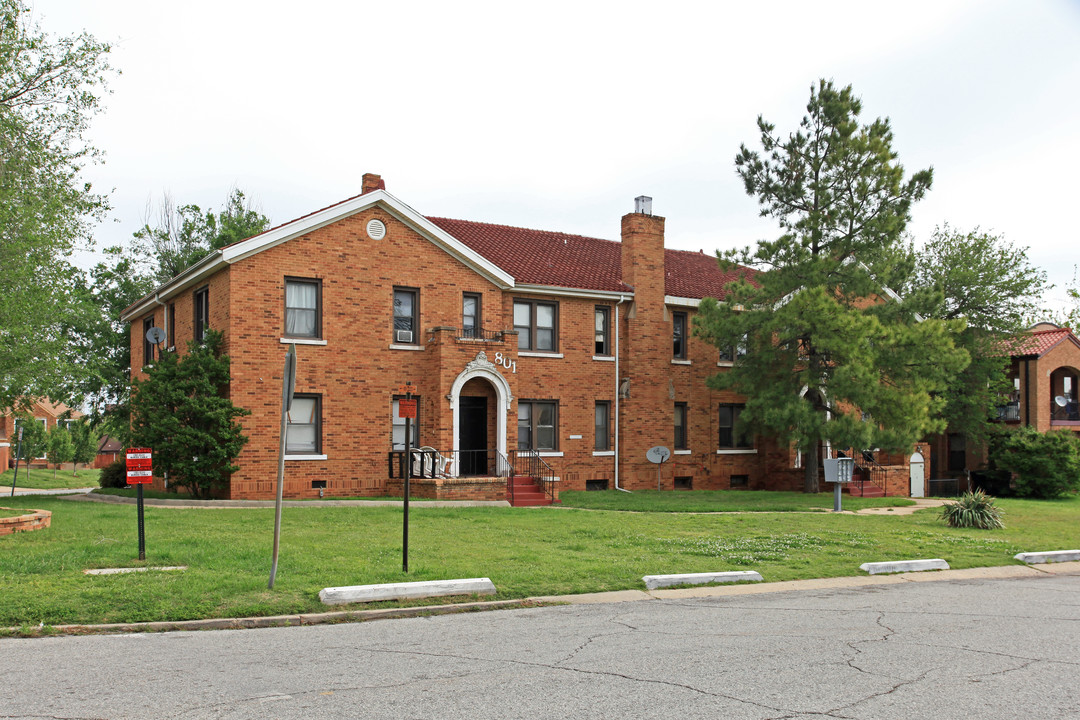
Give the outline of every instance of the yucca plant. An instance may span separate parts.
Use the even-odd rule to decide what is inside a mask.
[[[1001,518],[1002,511],[994,505],[994,498],[989,496],[980,489],[973,492],[965,492],[956,503],[946,503],[942,509],[942,517],[950,527],[962,528],[999,529],[1004,527]]]

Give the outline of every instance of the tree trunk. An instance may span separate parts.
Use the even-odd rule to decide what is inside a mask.
[[[804,492],[809,493],[819,493],[819,473],[818,468],[820,461],[819,457],[820,453],[820,442],[814,439],[804,456]]]

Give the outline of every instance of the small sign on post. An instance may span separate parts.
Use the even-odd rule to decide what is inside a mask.
[[[139,560],[145,560],[145,537],[143,485],[152,483],[152,450],[148,448],[129,448],[126,455],[126,463],[128,484],[137,486],[138,539],[139,551]]]

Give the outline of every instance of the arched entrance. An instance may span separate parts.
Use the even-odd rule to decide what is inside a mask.
[[[453,413],[454,453],[456,475],[490,476],[497,475],[498,455],[493,450],[505,456],[507,440],[507,417],[513,397],[508,382],[487,358],[486,353],[481,352],[465,368],[454,381],[449,397]]]

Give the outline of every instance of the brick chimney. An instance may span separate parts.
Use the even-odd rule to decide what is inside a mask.
[[[622,279],[627,284],[633,286],[635,295],[634,301],[638,312],[662,312],[665,291],[664,236],[665,218],[651,215],[651,198],[643,196],[635,199],[636,211],[621,217],[621,249]]]
[[[380,175],[372,173],[365,173],[362,178],[362,190],[361,194],[366,194],[375,190],[385,190],[385,182],[382,180]]]

